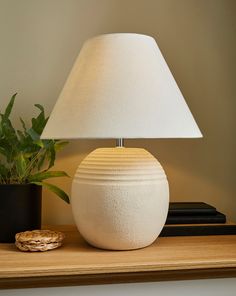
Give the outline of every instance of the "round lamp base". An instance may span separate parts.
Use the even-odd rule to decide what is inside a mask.
[[[118,147],[119,148],[104,148],[96,149],[85,158],[81,163],[78,168],[73,181],[71,201],[74,218],[79,231],[86,241],[93,246],[104,249],[119,250],[125,250],[143,248],[153,243],[160,233],[164,225],[168,213],[169,197],[169,188],[165,173],[158,161],[147,151],[143,149]]]

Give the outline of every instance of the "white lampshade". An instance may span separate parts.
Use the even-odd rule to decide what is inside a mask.
[[[84,45],[75,63],[55,106],[41,138],[65,139],[88,138],[177,138],[202,137],[201,133],[171,73],[154,39],[148,36],[137,34],[120,33],[103,35],[88,40]]]

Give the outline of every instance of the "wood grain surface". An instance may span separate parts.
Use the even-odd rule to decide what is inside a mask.
[[[63,231],[67,236],[62,247],[51,251],[32,253],[18,251],[13,244],[0,244],[0,288],[12,288],[35,287],[112,283],[129,282],[155,281],[162,280],[176,280],[208,278],[227,277],[236,277],[236,235],[230,235],[183,237],[160,237],[150,246],[143,249],[128,251],[110,251],[93,248],[84,241],[79,234],[74,226],[52,226],[46,228],[50,229]]]

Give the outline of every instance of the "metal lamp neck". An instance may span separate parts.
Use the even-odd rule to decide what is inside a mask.
[[[124,147],[124,139],[122,138],[118,138],[120,139],[116,139],[116,147]]]

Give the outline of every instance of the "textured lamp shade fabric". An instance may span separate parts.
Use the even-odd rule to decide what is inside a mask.
[[[202,137],[201,133],[165,61],[154,39],[146,35],[123,33],[117,34],[107,34],[92,38],[85,43],[75,63],[45,128],[41,138],[67,139],[86,138],[177,138]]]

